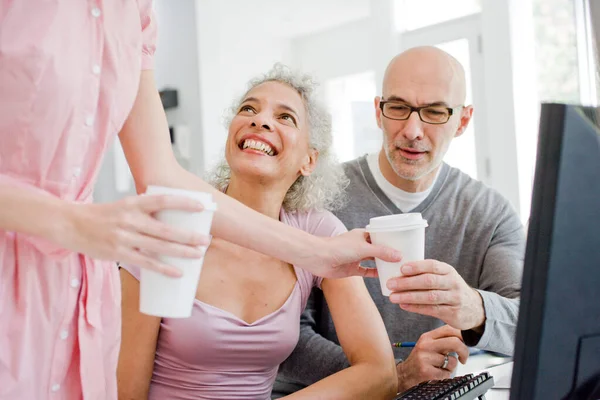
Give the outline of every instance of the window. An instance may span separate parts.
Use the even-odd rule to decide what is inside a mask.
[[[452,1],[446,0],[395,0],[394,7],[396,29],[399,31],[408,31],[417,29],[440,23],[465,16],[477,13],[481,11],[481,0],[456,0]]]
[[[332,114],[333,136],[333,143],[334,151],[339,160],[343,162],[353,159],[366,153],[378,151],[381,147],[382,135],[376,124],[373,101],[376,94],[375,75],[373,71],[336,78],[328,81],[325,90],[326,101]]]
[[[574,4],[574,0],[533,0],[533,9],[535,44],[535,52],[537,72],[538,95],[541,102],[557,102],[580,103],[580,96],[578,66],[577,30]]]
[[[475,107],[474,115],[466,131],[460,137],[454,138],[444,159],[446,163],[461,170],[476,179],[477,177],[476,150],[474,128],[477,108]],[[469,51],[469,42],[467,38],[440,44],[436,46],[455,57],[462,65],[465,69],[466,83],[467,88],[465,105],[472,105],[472,92],[471,65]]]
[[[577,24],[575,2],[581,0],[533,0],[532,4],[534,31],[536,82],[530,90],[536,91],[539,102],[582,103],[582,96],[580,82],[579,46],[578,31],[584,27]],[[536,157],[538,132],[536,128],[527,135],[517,138],[518,156],[519,188],[521,201],[520,213],[522,221],[526,222],[529,217]],[[538,110],[531,110],[537,114]]]
[[[596,46],[596,33],[592,24],[592,12],[598,13],[597,9],[598,5],[590,0],[574,0],[574,4],[577,35],[578,63],[580,100],[582,105],[598,105],[598,94],[600,94],[600,81],[598,78],[598,65]],[[597,32],[600,27],[596,27]],[[591,10],[593,6],[595,11]]]

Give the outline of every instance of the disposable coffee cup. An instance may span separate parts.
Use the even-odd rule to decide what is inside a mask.
[[[162,317],[177,318],[185,318],[191,315],[204,258],[180,258],[159,255],[160,261],[168,265],[174,266],[182,271],[182,277],[171,277],[146,269],[141,269],[140,282],[140,311],[145,314]],[[197,200],[203,204],[204,208],[202,212],[193,212],[177,210],[164,210],[155,214],[155,219],[178,228],[197,232],[204,235],[209,235],[213,216],[216,206],[210,193],[200,192],[156,186],[148,186],[146,195],[155,195],[164,194],[188,197]]]
[[[371,218],[366,230],[370,235],[373,244],[386,246],[399,250],[402,254],[402,261],[394,263],[375,258],[381,288],[383,296],[389,296],[391,292],[386,285],[388,280],[393,277],[401,276],[401,266],[406,263],[424,259],[425,229],[428,225],[426,220],[423,219],[420,213],[407,213]]]

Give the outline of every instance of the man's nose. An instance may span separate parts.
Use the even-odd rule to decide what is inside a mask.
[[[401,133],[406,139],[411,140],[423,139],[423,126],[424,122],[420,118],[416,111],[412,113],[406,121]]]

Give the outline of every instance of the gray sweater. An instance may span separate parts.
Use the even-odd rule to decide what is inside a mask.
[[[514,346],[525,243],[525,232],[518,217],[506,199],[498,193],[456,169],[444,164],[429,196],[411,212],[420,212],[430,225],[426,230],[425,257],[447,263],[454,267],[467,283],[478,290],[483,299],[486,317],[484,332],[481,337],[472,331],[463,331],[463,337],[467,345],[512,356]],[[288,394],[318,381],[350,365],[339,344],[332,319],[321,291],[314,290],[301,320],[300,338],[296,349],[281,366],[274,390],[274,396]],[[343,164],[345,171],[351,182],[348,191],[349,204],[335,215],[349,228],[364,228],[372,217],[401,213],[377,185],[367,163],[366,156]],[[391,341],[416,341],[421,334],[441,326],[442,322],[434,318],[406,312],[382,295],[378,279],[366,278],[365,283],[381,314]],[[395,358],[405,359],[411,349],[395,348]]]

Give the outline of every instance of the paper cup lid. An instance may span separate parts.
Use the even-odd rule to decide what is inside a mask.
[[[427,221],[422,218],[421,213],[407,213],[405,214],[397,214],[372,218],[370,220],[370,224],[365,228],[369,232],[397,230],[405,230],[423,227],[428,227]]]
[[[168,195],[183,196],[192,198],[202,203],[204,207],[204,210],[213,211],[217,210],[217,204],[213,202],[211,193],[205,192],[196,191],[174,188],[165,187],[161,186],[149,185],[146,190],[145,194],[152,195],[166,194]]]

